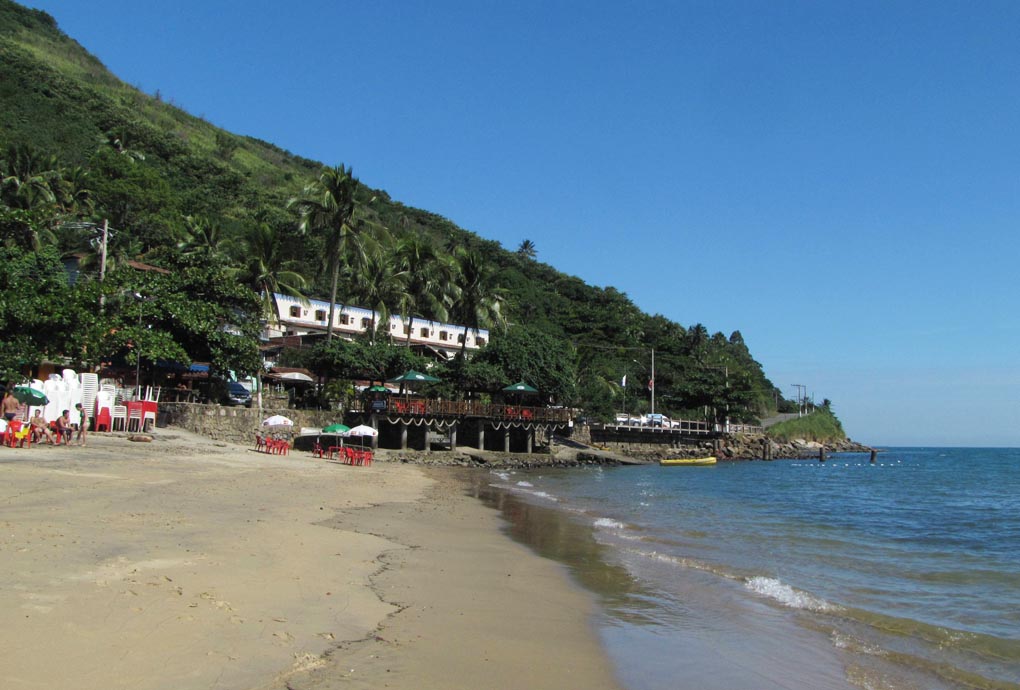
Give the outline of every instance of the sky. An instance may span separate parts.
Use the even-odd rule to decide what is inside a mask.
[[[347,164],[363,182],[410,206],[427,209],[511,250],[530,238],[540,260],[593,285],[617,287],[644,311],[725,334],[738,330],[772,382],[793,399],[800,383],[818,403],[829,398],[852,439],[875,445],[1020,446],[1020,294],[1015,271],[1020,254],[1020,2],[952,2],[727,0],[658,2],[432,0],[425,2],[210,0],[163,3],[116,0],[28,0],[27,5],[44,10],[121,79],[232,132],[250,135],[327,165]]]

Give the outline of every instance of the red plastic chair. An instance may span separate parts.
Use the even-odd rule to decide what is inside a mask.
[[[111,431],[112,421],[111,411],[109,407],[104,407],[99,410],[94,422],[94,431],[104,431],[108,432]]]

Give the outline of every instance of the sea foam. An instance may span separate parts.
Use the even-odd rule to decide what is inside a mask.
[[[822,612],[836,611],[840,608],[820,598],[793,588],[777,579],[760,576],[755,576],[746,580],[745,587],[751,591],[771,599],[787,607]]]

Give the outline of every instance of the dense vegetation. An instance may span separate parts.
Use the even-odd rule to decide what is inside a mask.
[[[767,431],[769,437],[780,442],[787,442],[797,439],[820,442],[820,443],[846,440],[846,435],[840,422],[833,413],[829,404],[824,404],[805,416],[784,421],[770,427]]]
[[[701,324],[685,328],[661,316],[644,314],[619,290],[591,286],[536,260],[538,248],[526,238],[514,252],[462,229],[443,217],[405,206],[359,182],[347,166],[329,167],[295,156],[268,143],[223,131],[163,100],[122,83],[60,29],[49,15],[0,0],[0,238],[4,270],[0,286],[0,373],[13,378],[44,358],[98,367],[107,362],[208,361],[217,372],[253,373],[259,366],[257,337],[268,291],[321,298],[422,318],[444,320],[493,331],[491,344],[475,358],[437,365],[444,397],[494,393],[507,384],[524,378],[556,403],[583,407],[594,416],[608,417],[627,400],[630,412],[648,409],[651,350],[655,355],[657,409],[679,417],[723,417],[752,422],[774,406],[781,396],[752,357],[739,332],[712,334]],[[288,363],[302,364],[333,380],[329,396],[340,399],[352,378],[385,378],[428,363],[372,333],[360,343],[331,338],[316,348],[286,354]],[[104,264],[101,226],[106,220],[110,227]],[[631,388],[620,387],[626,374]]]

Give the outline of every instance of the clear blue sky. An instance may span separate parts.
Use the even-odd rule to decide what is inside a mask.
[[[1016,267],[1020,252],[1020,2],[786,2],[775,0],[732,2],[368,2],[215,0],[157,3],[117,0],[30,0],[122,78],[226,129],[266,140],[313,160],[351,165],[362,181],[513,249],[525,238],[536,242],[539,259],[596,285],[617,287],[647,312],[726,333],[739,330],[772,381],[791,398],[802,383],[818,402],[829,397],[852,438],[879,445],[1020,445],[1020,303]]]

